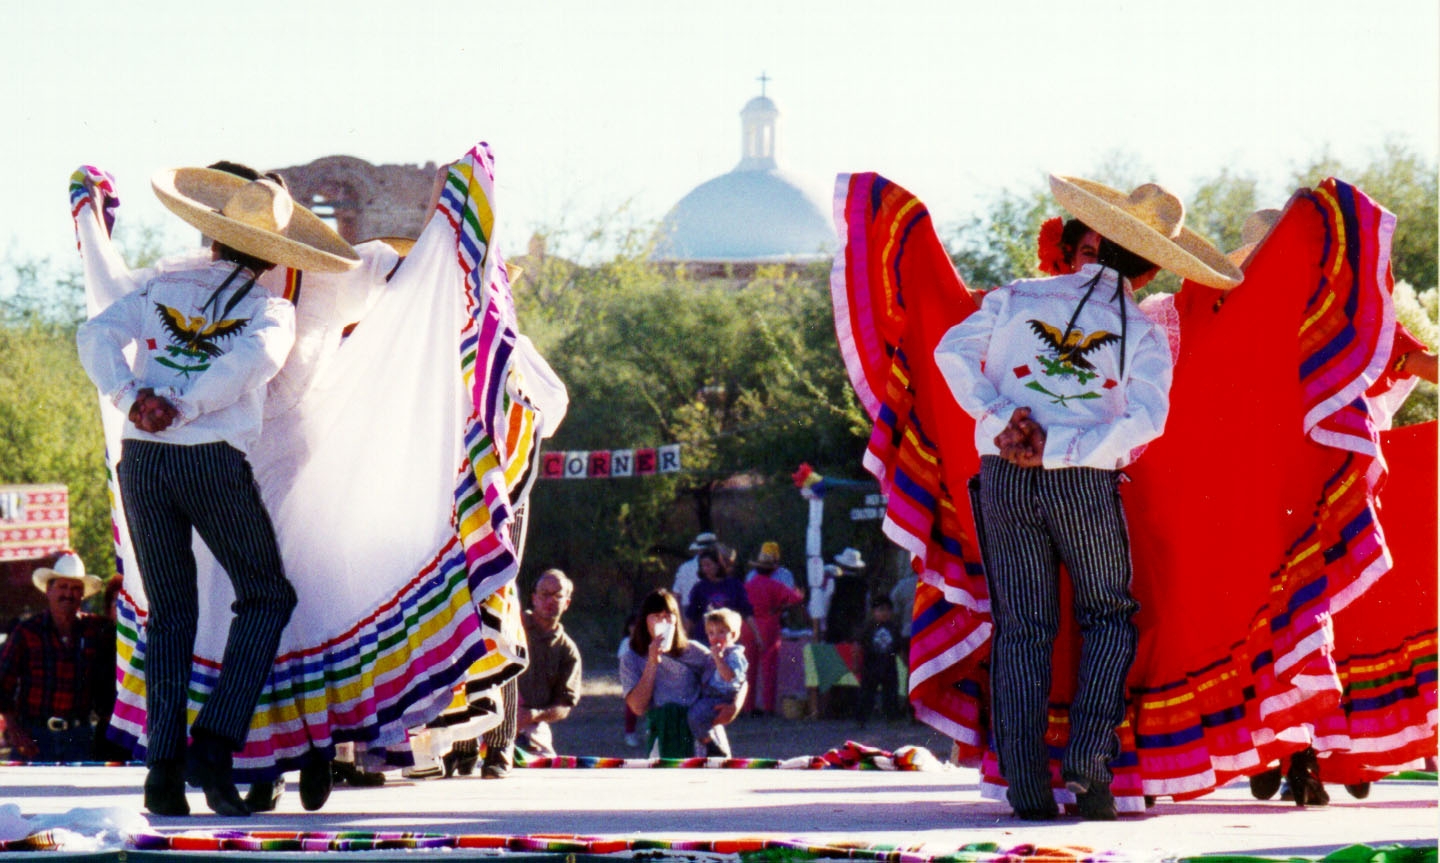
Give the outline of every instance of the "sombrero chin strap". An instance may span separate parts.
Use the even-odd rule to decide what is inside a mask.
[[[1124,278],[1116,269],[1117,287],[1110,300],[1119,300],[1122,321],[1119,364],[1119,374],[1123,379],[1126,363],[1126,344],[1128,332],[1128,311],[1124,302]],[[1060,338],[1060,344],[1065,345],[1082,309],[1087,304],[1107,267],[1101,264],[1099,271],[1087,283],[1085,292],[1071,316]]]
[[[256,276],[251,275],[243,286],[241,286],[226,304],[223,310],[217,315],[216,319],[224,319],[238,303],[244,299],[256,283]],[[235,268],[212,293],[205,303],[200,307],[200,311],[203,315],[207,309],[215,305],[218,297],[245,268],[243,264],[237,264]]]

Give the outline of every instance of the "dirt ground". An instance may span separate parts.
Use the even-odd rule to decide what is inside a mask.
[[[909,745],[924,746],[941,761],[949,757],[950,740],[922,723],[905,720],[889,722],[874,717],[863,728],[852,718],[786,719],[780,716],[741,716],[726,729],[736,758],[786,758],[805,755],[817,755],[851,741],[890,751]],[[617,672],[612,668],[593,670],[587,666],[580,706],[564,721],[553,728],[557,750],[564,755],[640,758],[644,753],[626,746],[623,737],[623,709]],[[843,708],[844,694],[837,692],[832,708]]]

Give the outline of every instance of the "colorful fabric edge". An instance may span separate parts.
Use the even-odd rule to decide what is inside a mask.
[[[1333,616],[1375,584],[1391,566],[1374,504],[1374,490],[1383,473],[1376,430],[1361,395],[1387,362],[1394,317],[1387,278],[1393,217],[1355,188],[1331,178],[1291,204],[1319,212],[1325,253],[1313,293],[1308,296],[1296,337],[1300,350],[1299,383],[1306,413],[1305,431],[1313,441],[1344,454],[1317,492],[1312,519],[1290,546],[1280,567],[1270,575],[1269,601],[1256,611],[1246,639],[1235,644],[1231,653],[1177,681],[1132,689],[1143,793],[1183,800],[1203,795],[1235,778],[1257,772],[1315,741],[1308,728],[1323,721],[1341,705],[1342,680],[1335,661]]]
[[[1025,843],[1012,845],[986,841],[951,846],[938,843],[881,843],[861,841],[821,842],[761,836],[741,836],[714,838],[614,837],[567,834],[451,834],[393,831],[224,831],[190,831],[180,834],[145,832],[128,835],[124,849],[113,852],[121,860],[125,851],[256,852],[332,852],[447,849],[479,851],[632,856],[639,852],[679,852],[731,856],[757,863],[797,860],[850,859],[894,863],[989,863],[1111,861],[1120,862],[1143,859],[1124,853],[1077,846]],[[1321,857],[1272,857],[1236,854],[1209,855],[1179,858],[1179,863],[1276,863],[1312,860],[1318,863],[1433,863],[1438,858],[1435,846],[1393,844],[1382,846],[1352,845]],[[0,841],[0,852],[68,850],[64,837],[47,830],[21,839]]]
[[[456,534],[396,593],[348,631],[320,645],[279,656],[260,700],[245,749],[235,757],[236,778],[247,782],[301,767],[311,748],[329,752],[337,742],[365,742],[378,763],[407,767],[414,762],[405,746],[407,729],[423,726],[443,709],[470,671],[473,690],[502,682],[524,670],[524,654],[513,637],[501,637],[498,615],[486,615],[485,600],[512,583],[519,565],[509,528],[516,505],[533,480],[539,449],[534,413],[506,393],[505,385],[518,332],[503,263],[489,240],[493,232],[493,158],[483,141],[451,166],[437,209],[454,229],[458,262],[465,274],[466,314],[457,358],[474,409],[465,426],[466,462],[459,471],[454,499]],[[122,591],[117,617],[117,701],[109,735],[142,757],[145,710],[143,614]],[[218,670],[213,663],[196,662],[190,679],[191,717],[215,686]],[[88,177],[114,195],[109,175],[86,165],[71,178],[72,212],[90,201],[82,180]]]
[[[937,427],[933,404],[942,401],[959,414],[936,374],[921,375],[911,360],[925,365],[946,325],[960,321],[973,305],[935,234],[927,208],[911,193],[876,173],[840,174],[835,187],[834,217],[842,242],[830,279],[839,348],[851,383],[875,423],[862,461],[888,498],[882,529],[886,536],[910,553],[918,578],[910,654],[910,698],[919,719],[959,742],[961,761],[974,761],[985,748],[983,660],[988,653],[989,605],[967,500],[946,482],[960,472],[958,465],[947,465],[937,438],[926,430]],[[905,274],[924,272],[925,291],[941,298],[934,308],[912,305],[928,298],[905,296]],[[962,429],[946,431],[962,446],[971,446]],[[930,313],[948,317],[927,320],[928,330],[919,328],[919,319]]]

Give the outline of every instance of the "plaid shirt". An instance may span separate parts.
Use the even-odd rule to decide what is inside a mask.
[[[25,724],[43,723],[47,718],[87,719],[93,711],[103,719],[110,715],[115,701],[115,633],[112,623],[101,617],[82,613],[77,620],[70,645],[64,644],[48,610],[18,623],[0,650],[0,712],[15,712]]]

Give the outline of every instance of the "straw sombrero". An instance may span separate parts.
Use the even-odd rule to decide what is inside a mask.
[[[1052,191],[1059,204],[1103,237],[1161,267],[1193,281],[1219,289],[1233,288],[1243,281],[1243,273],[1203,237],[1184,227],[1184,206],[1178,197],[1156,184],[1144,184],[1127,194],[1104,185],[1083,179],[1052,174],[1049,179]]]
[[[1267,208],[1254,211],[1247,218],[1242,228],[1241,245],[1227,254],[1227,258],[1238,267],[1242,266],[1245,262],[1278,222],[1283,211],[1273,208]]]
[[[152,176],[152,188],[166,207],[210,238],[247,254],[278,265],[320,272],[340,272],[355,268],[361,261],[352,247],[322,220],[294,201],[280,185],[266,178],[250,181],[225,171],[201,168],[181,168],[161,171]]]
[[[32,582],[37,589],[43,593],[47,593],[49,582],[55,578],[70,578],[80,580],[84,585],[84,596],[88,597],[101,589],[102,583],[100,578],[86,573],[83,562],[79,556],[73,552],[65,552],[57,560],[53,567],[39,567],[33,571]]]

